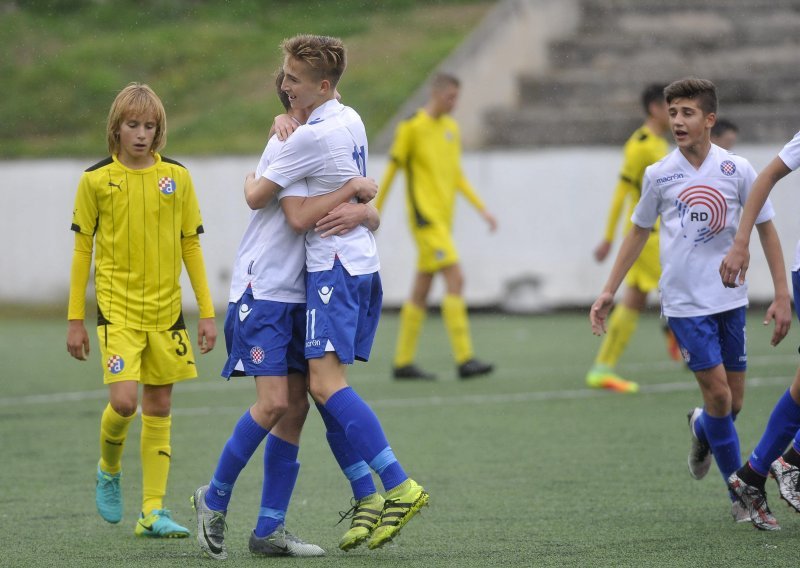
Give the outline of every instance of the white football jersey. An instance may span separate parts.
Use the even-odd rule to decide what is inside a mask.
[[[794,171],[800,167],[800,132],[795,134],[792,140],[787,143],[779,153],[778,156],[790,170]],[[794,262],[793,262],[791,270],[795,271],[800,269],[800,239],[796,246]]]
[[[353,177],[366,176],[366,164],[368,153],[367,139],[363,123],[356,112],[335,100],[330,100],[313,111],[305,125],[299,127],[288,140],[276,158],[262,175],[282,187],[286,187],[299,180],[305,179],[310,198],[337,190]],[[378,271],[380,267],[374,234],[362,224],[344,235],[323,238],[313,230],[306,233],[306,267],[309,272],[317,272],[331,269],[337,256],[350,275],[370,274]]]
[[[305,288],[305,272],[304,235],[296,233],[286,220],[278,199],[290,196],[306,197],[308,192],[305,181],[301,179],[280,191],[277,199],[272,199],[266,206],[251,213],[250,220],[239,246],[234,264],[229,299],[230,303],[238,301],[249,284],[255,299],[276,301],[288,303],[304,303],[306,299]],[[260,176],[279,152],[284,143],[273,136],[267,143],[256,170],[256,177]]]
[[[662,271],[659,287],[663,314],[669,317],[691,317],[715,314],[747,305],[747,287],[726,288],[722,283],[718,270],[723,258],[732,244],[743,207],[757,173],[746,159],[712,144],[710,151],[700,168],[696,169],[688,162],[679,149],[675,149],[660,161],[647,168],[643,179],[642,196],[633,213],[632,220],[637,226],[651,228],[660,215],[660,256]],[[756,218],[757,225],[775,217],[772,205],[769,199]]]

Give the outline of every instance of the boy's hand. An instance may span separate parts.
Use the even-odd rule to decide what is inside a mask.
[[[608,292],[603,292],[593,304],[590,310],[590,321],[593,334],[600,336],[606,332],[606,320],[613,304],[613,295]]]
[[[368,205],[361,203],[342,203],[337,206],[324,217],[316,223],[314,231],[321,234],[323,238],[333,235],[343,235],[364,222],[366,218],[366,208]]]
[[[284,141],[296,130],[299,125],[299,123],[293,119],[289,114],[280,114],[274,118],[272,129],[277,136],[279,140]]]
[[[490,212],[486,210],[482,210],[481,215],[487,223],[489,227],[490,232],[495,232],[497,228],[498,224],[496,219]]]
[[[608,255],[610,251],[612,243],[610,241],[604,239],[600,243],[594,250],[593,254],[595,259],[598,263],[603,262]]]
[[[720,266],[719,271],[722,281],[725,287],[733,288],[744,284],[746,273],[748,269],[750,256],[748,248],[737,244],[735,242],[724,258]]]
[[[68,326],[67,345],[67,350],[72,357],[82,361],[87,360],[90,350],[88,334],[84,325],[83,320],[69,320]]]
[[[773,346],[778,345],[785,337],[788,333],[791,323],[792,315],[790,302],[787,296],[787,298],[775,299],[769,307],[766,313],[763,325],[768,325],[770,321],[774,320],[775,324],[775,328],[770,343]]]
[[[202,318],[198,320],[198,332],[197,341],[201,354],[209,353],[215,346],[217,335],[214,318]]]
[[[377,194],[378,190],[378,186],[376,182],[373,178],[363,178],[358,178],[357,184],[356,197],[360,203],[367,203],[373,199]]]

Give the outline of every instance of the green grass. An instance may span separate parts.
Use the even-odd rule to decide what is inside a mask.
[[[703,482],[691,480],[686,470],[688,440],[685,413],[701,400],[691,374],[667,358],[656,316],[646,315],[618,370],[643,385],[638,396],[584,390],[582,379],[600,341],[591,335],[585,313],[566,313],[535,317],[475,315],[471,321],[479,354],[498,363],[492,378],[460,383],[455,377],[441,320],[430,317],[422,339],[418,363],[441,374],[437,383],[396,384],[387,378],[398,319],[392,313],[384,316],[370,363],[353,366],[350,383],[373,405],[403,466],[431,492],[431,505],[390,545],[378,551],[341,552],[335,547],[344,525],[335,526],[338,511],[347,509],[349,489],[328,450],[321,421],[312,409],[299,453],[302,468],[289,513],[290,529],[327,549],[328,557],[302,562],[317,566],[636,566],[788,566],[795,562],[800,517],[778,499],[773,481],[767,483],[772,506],[784,530],[768,534],[732,522],[723,483],[715,467]],[[0,326],[0,357],[4,366],[0,400],[0,430],[5,495],[2,516],[5,566],[196,566],[202,564],[194,538],[171,542],[143,541],[132,535],[141,489],[138,449],[139,420],[133,423],[124,460],[125,517],[119,526],[108,525],[94,512],[93,477],[98,451],[98,423],[105,400],[96,348],[87,364],[70,360],[65,350],[65,321],[11,316]],[[217,377],[224,356],[221,348],[199,359],[201,378],[177,387],[174,398],[173,459],[167,502],[178,520],[191,525],[193,517],[188,498],[197,486],[208,481],[229,432],[254,395],[249,378],[228,383]],[[797,364],[795,331],[782,346],[770,348],[760,309],[751,311],[748,330],[750,367],[745,407],[737,422],[744,456],[758,440],[772,406],[790,382]],[[241,475],[230,507],[228,541],[231,567],[265,565],[247,553],[247,539],[259,508],[261,461],[257,456]]]
[[[273,73],[282,62],[279,45],[283,39],[301,32],[340,36],[348,47],[349,67],[339,87],[347,103],[359,111],[371,136],[377,133],[427,76],[466,36],[495,2],[488,0],[397,0],[385,1],[353,0],[280,2],[276,0],[233,0],[225,2],[193,0],[127,2],[123,0],[18,0],[21,9],[1,8],[0,29],[5,55],[0,61],[0,80],[5,88],[0,109],[0,158],[97,156],[105,152],[105,120],[114,95],[131,80],[149,83],[161,97],[167,110],[169,132],[167,151],[170,155],[254,153],[262,148],[273,117],[281,111],[273,86]]]

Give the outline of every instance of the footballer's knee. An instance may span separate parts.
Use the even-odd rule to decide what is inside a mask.
[[[731,412],[734,419],[742,411],[743,407],[744,397],[744,393],[739,391],[733,391],[731,397]]]
[[[708,389],[704,391],[704,401],[708,409],[716,416],[724,416],[731,412],[732,406],[731,394],[728,390],[720,388],[716,389]]]
[[[113,410],[119,415],[126,418],[135,414],[137,410],[137,400],[135,397],[131,399],[127,397],[121,397],[119,398],[113,398],[110,400],[110,404]]]
[[[295,416],[302,417],[303,422],[310,409],[310,405],[307,394],[303,391],[302,396],[295,396],[290,399],[286,413]]]
[[[266,399],[261,399],[256,402],[251,409],[254,415],[255,420],[261,424],[274,424],[285,415],[289,406],[288,399],[284,396],[279,396]]]

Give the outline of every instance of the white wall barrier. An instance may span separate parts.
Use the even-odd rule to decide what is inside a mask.
[[[606,279],[613,258],[597,265],[591,252],[601,237],[621,158],[619,148],[573,148],[527,151],[497,151],[467,154],[464,158],[465,171],[500,222],[498,231],[493,235],[465,200],[459,199],[455,233],[466,277],[466,298],[473,306],[500,306],[529,312],[561,306],[589,305]],[[0,161],[0,189],[4,200],[0,213],[0,229],[5,247],[0,259],[0,303],[49,304],[66,303],[73,241],[69,228],[75,190],[81,173],[93,160]],[[178,158],[190,169],[198,192],[206,230],[202,240],[213,297],[217,306],[225,306],[233,257],[249,214],[242,195],[243,176],[255,166],[256,156],[209,158]],[[403,178],[399,175],[388,198],[378,236],[386,306],[398,307],[409,293],[415,262],[415,252],[406,225]],[[780,183],[773,195],[787,266],[791,262],[800,230],[797,194],[800,178],[791,176]],[[772,286],[758,240],[754,236],[749,277],[752,301],[764,302],[771,297]],[[739,153],[749,158],[756,168],[762,167],[780,150],[778,146],[740,146]],[[387,162],[385,156],[374,156],[369,163],[368,174],[379,179]],[[432,301],[439,301],[443,289],[437,280]],[[185,293],[191,301],[191,288],[184,278]]]

